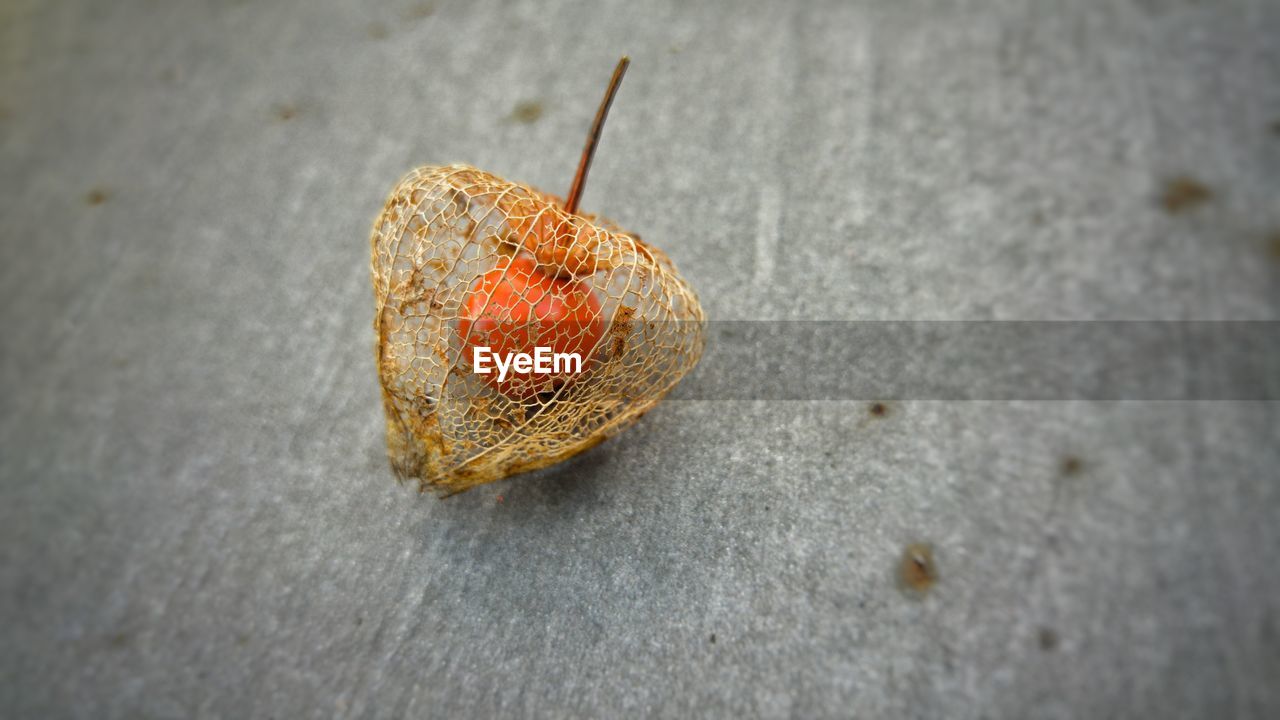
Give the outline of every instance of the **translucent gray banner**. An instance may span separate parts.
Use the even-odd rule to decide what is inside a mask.
[[[955,322],[719,321],[708,323],[706,349],[700,364],[673,390],[672,399],[715,400],[1239,400],[1269,401],[1280,399],[1280,322],[1059,322],[985,321]]]

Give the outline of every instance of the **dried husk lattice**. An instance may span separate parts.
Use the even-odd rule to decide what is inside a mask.
[[[694,293],[665,254],[605,218],[565,212],[558,198],[465,165],[415,169],[395,187],[375,224],[371,240],[377,362],[386,415],[388,456],[399,480],[417,479],[420,490],[432,488],[446,495],[564,460],[601,442],[649,411],[697,362],[703,349],[703,312]],[[603,330],[589,352],[582,375],[531,394],[504,392],[473,371],[462,331],[467,299],[481,277],[517,257],[564,282],[581,283],[596,299],[589,308]]]

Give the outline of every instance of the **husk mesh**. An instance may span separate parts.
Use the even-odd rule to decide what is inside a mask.
[[[602,217],[566,214],[558,198],[465,165],[415,169],[395,187],[375,225],[371,239],[377,364],[384,398],[389,459],[399,480],[417,479],[420,491],[432,488],[446,495],[561,461],[593,446],[642,416],[696,364],[702,352],[704,315],[694,293],[664,254]],[[478,280],[502,261],[520,255],[534,257],[540,271],[589,285],[599,302],[604,334],[585,359],[586,372],[556,389],[525,398],[502,393],[473,372],[459,326],[467,297]]]

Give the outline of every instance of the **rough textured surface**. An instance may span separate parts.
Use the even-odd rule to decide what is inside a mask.
[[[0,330],[0,713],[7,717],[737,716],[1274,717],[1280,710],[1280,482],[1280,408],[1269,402],[902,402],[666,402],[624,435],[561,467],[440,502],[394,486],[386,460],[372,352],[369,225],[393,183],[415,164],[461,161],[562,193],[611,64],[625,51],[635,62],[615,106],[584,202],[666,249],[698,290],[711,319],[1276,319],[1280,301],[1280,5],[1269,1],[738,3],[429,3],[29,2],[0,7]],[[938,580],[922,597],[899,587],[904,547],[930,543]]]

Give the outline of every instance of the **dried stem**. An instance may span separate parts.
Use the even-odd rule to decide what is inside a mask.
[[[565,209],[571,214],[576,212],[587,177],[602,131],[603,125],[621,81],[630,62],[629,57],[623,56],[618,62],[594,121],[571,187],[566,198]]]

